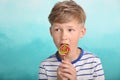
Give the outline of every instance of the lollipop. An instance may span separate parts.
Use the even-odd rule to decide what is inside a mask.
[[[65,56],[69,53],[70,49],[68,45],[66,44],[62,44],[59,49],[60,50],[58,50],[60,55],[63,56]]]

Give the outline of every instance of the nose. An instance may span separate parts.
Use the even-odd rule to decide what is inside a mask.
[[[62,32],[61,39],[63,40],[67,40],[67,33],[64,29]]]

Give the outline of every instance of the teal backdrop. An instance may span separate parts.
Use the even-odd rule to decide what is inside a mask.
[[[48,21],[48,16],[53,6],[58,0],[0,0],[0,80],[36,80],[38,79],[38,75],[40,62],[49,56],[56,52],[56,50],[57,50],[49,33],[49,27],[50,25]],[[87,17],[86,24],[87,32],[84,38],[80,40],[79,45],[81,47],[86,50],[88,50],[99,56],[101,59],[105,73],[106,80],[120,80],[120,0],[74,0],[83,7],[86,13]]]

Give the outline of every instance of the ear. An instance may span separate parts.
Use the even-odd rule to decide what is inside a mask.
[[[86,33],[86,29],[85,26],[83,26],[80,31],[80,38],[84,37]]]
[[[51,37],[52,35],[52,27],[51,26],[49,30],[50,30]]]

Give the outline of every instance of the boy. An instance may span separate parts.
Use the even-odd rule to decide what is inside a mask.
[[[66,44],[69,46],[70,50],[69,54],[63,59],[63,56],[60,55],[58,51],[54,54],[42,62],[40,66],[39,79],[40,80],[104,80],[104,71],[103,73],[102,65],[99,58],[91,53],[83,50],[82,48],[78,47],[78,43],[79,39],[83,37],[85,35],[86,31],[86,29],[84,25],[85,23],[86,17],[85,13],[81,7],[73,1],[71,0],[69,1],[65,1],[56,3],[51,12],[49,16],[49,22],[51,23],[50,32],[56,46],[59,50],[59,48],[62,44]]]

